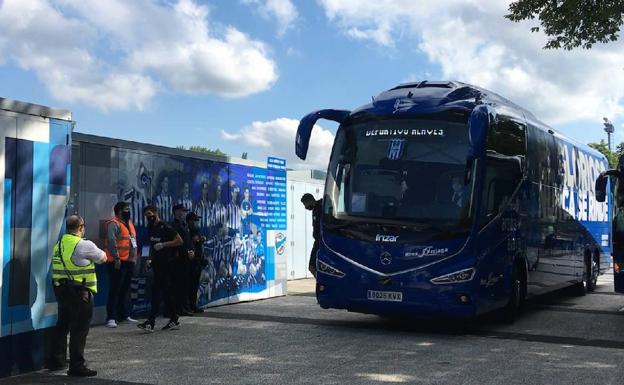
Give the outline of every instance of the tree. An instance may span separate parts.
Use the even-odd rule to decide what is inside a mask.
[[[616,168],[618,160],[620,154],[609,150],[604,140],[601,140],[600,143],[589,143],[588,146],[600,152],[605,155],[609,163],[609,168]],[[616,147],[619,149],[624,149],[624,143],[622,143]]]
[[[176,148],[184,150],[187,150],[195,152],[202,153],[215,156],[227,156],[227,154],[223,152],[218,148],[214,150],[212,150],[202,146],[191,146],[187,148],[181,145],[176,147]]]
[[[619,32],[623,23],[624,5],[624,0],[516,0],[509,5],[509,13],[505,17],[515,22],[526,20],[534,20],[537,16],[542,29],[549,39],[544,48],[549,49],[557,49],[562,48],[569,50],[579,47],[589,49],[596,43],[606,43],[616,41],[619,36]],[[541,29],[535,25],[530,31],[537,32]]]

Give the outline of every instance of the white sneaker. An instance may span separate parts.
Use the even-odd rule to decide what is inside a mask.
[[[117,328],[118,325],[117,324],[115,320],[114,319],[110,319],[109,321],[108,319],[106,326],[110,328]]]
[[[138,323],[138,320],[134,319],[130,317],[128,317],[127,316],[126,321],[133,323]]]

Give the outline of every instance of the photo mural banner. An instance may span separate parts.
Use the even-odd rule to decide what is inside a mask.
[[[286,181],[285,160],[270,158],[266,168],[220,162],[77,141],[74,146],[72,164],[77,176],[72,184],[72,209],[85,217],[88,237],[103,247],[106,234],[106,222],[112,215],[112,207],[119,199],[130,203],[131,215],[137,230],[139,254],[148,243],[146,223],[141,211],[146,205],[153,204],[159,208],[163,220],[167,222],[173,220],[171,206],[180,203],[200,217],[199,226],[204,236],[201,279],[198,297],[199,306],[212,306],[285,294],[286,200]],[[138,315],[149,310],[151,273],[146,264],[148,255],[141,255],[136,265],[130,288],[131,314]],[[108,283],[106,267],[98,267],[98,295],[95,306],[105,305]]]

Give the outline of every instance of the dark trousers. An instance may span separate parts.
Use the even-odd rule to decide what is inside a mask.
[[[70,337],[69,345],[70,361],[70,368],[79,369],[85,365],[84,350],[91,320],[93,312],[93,293],[87,289],[75,286],[67,285],[62,285],[53,287],[58,305],[58,319],[54,332],[51,336],[48,363],[58,365],[62,365],[66,362],[67,346],[67,338],[68,332]]]
[[[190,305],[189,301],[190,279],[190,261],[186,255],[182,256],[178,256],[175,261],[175,265],[173,269],[173,283],[175,287],[176,303],[176,311],[181,312],[189,310]]]
[[[114,263],[107,264],[109,276],[109,289],[107,307],[107,320],[113,319],[119,321],[125,320],[128,316],[127,307],[128,309],[128,294],[131,280],[134,268],[134,262],[122,261],[120,268],[118,270],[114,268]]]
[[[174,321],[177,321],[178,317],[176,313],[176,297],[175,295],[171,271],[173,263],[166,262],[168,263],[159,263],[152,266],[153,273],[151,306],[149,320],[153,323],[159,312],[160,306],[164,298],[165,308],[165,315],[169,317]]]
[[[309,270],[312,271],[316,272],[316,266],[317,254],[319,250],[319,241],[315,239],[310,255],[309,266]]]
[[[197,254],[196,250],[195,258],[190,261],[190,276],[188,298],[191,310],[195,310],[198,308],[197,303],[197,294],[199,289],[200,283],[200,279],[202,268],[201,262],[202,256]]]

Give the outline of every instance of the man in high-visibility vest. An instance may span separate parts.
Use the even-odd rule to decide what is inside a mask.
[[[137,258],[137,241],[136,232],[131,217],[130,207],[127,202],[121,201],[114,205],[114,217],[107,222],[107,235],[106,248],[107,262],[109,274],[109,289],[107,307],[107,327],[117,328],[117,322],[128,321],[135,322],[137,321],[129,317],[127,312],[128,302],[127,296],[134,268]]]
[[[67,349],[67,333],[70,335],[69,349],[70,355],[70,366],[67,373],[69,376],[88,377],[98,375],[95,370],[88,369],[85,365],[84,350],[91,320],[93,311],[93,297],[97,290],[97,279],[94,265],[106,262],[106,254],[92,242],[84,239],[85,227],[84,221],[78,214],[67,217],[66,224],[66,232],[54,247],[52,259],[52,277],[54,290],[58,305],[58,319],[52,340],[46,365],[49,370],[59,370],[65,368],[65,360]]]

